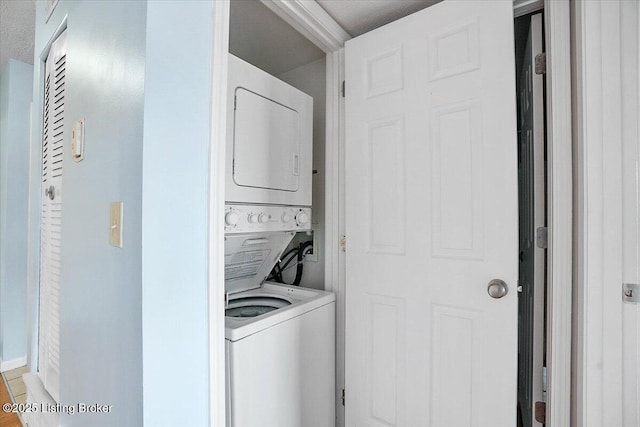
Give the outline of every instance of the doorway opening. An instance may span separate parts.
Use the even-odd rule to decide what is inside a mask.
[[[325,142],[327,86],[327,54],[261,1],[235,1],[229,3],[228,88],[226,105],[225,202],[225,350],[226,412],[227,426],[287,425],[335,425],[335,366],[334,295],[325,292],[324,266]],[[288,300],[290,305],[265,301],[272,294]],[[249,325],[253,326],[249,334],[239,335]],[[257,363],[251,358],[258,354],[262,363]],[[240,303],[234,304],[241,296],[249,296]],[[255,395],[260,397],[260,405],[255,405]]]
[[[305,93],[313,98],[313,158],[311,231],[297,234],[284,252],[288,257],[282,256],[284,262],[277,264],[284,269],[277,275],[282,283],[293,283],[296,278],[296,268],[295,255],[304,246],[303,266],[299,280],[301,286],[325,290],[324,271],[324,204],[325,194],[324,181],[326,86],[325,82],[326,70],[326,62],[325,53],[261,2],[247,2],[241,1],[230,3],[229,53]]]
[[[571,224],[570,206],[563,202],[571,199],[570,178],[571,173],[570,128],[570,117],[564,113],[570,112],[568,75],[565,71],[569,56],[569,39],[562,26],[569,23],[568,7],[561,3],[549,3],[546,10],[550,24],[548,38],[549,55],[551,59],[549,85],[550,115],[553,111],[553,119],[549,118],[549,202],[553,207],[550,211],[549,223],[554,231],[550,236],[550,244],[554,249],[550,254],[548,294],[550,299],[549,314],[549,387],[554,391],[552,396],[554,411],[549,415],[548,424],[553,425],[568,425],[568,407],[568,381],[564,372],[568,372],[570,354],[566,338],[571,336],[569,331],[571,268]],[[344,119],[339,113],[345,101],[336,89],[344,80],[344,57],[341,47],[348,38],[337,34],[333,26],[315,25],[324,22],[322,14],[317,15],[314,11],[278,7],[268,8],[279,10],[276,14],[297,28],[301,28],[301,34],[311,34],[315,44],[326,53],[327,120],[327,158],[336,161],[335,171],[327,170],[327,212],[333,212],[338,219],[328,214],[325,219],[327,229],[326,238],[327,242],[336,244],[325,249],[327,263],[326,280],[338,294],[338,298],[344,298],[345,288],[344,254],[346,243],[344,232],[344,164],[340,163],[344,157]],[[528,5],[524,7],[515,4],[514,9],[515,16],[532,10]],[[507,393],[514,398],[509,407],[515,410],[515,393]],[[338,303],[338,327],[340,323],[340,307]],[[220,205],[220,200],[213,196],[212,200]],[[337,339],[338,344],[344,341],[344,336]],[[216,403],[224,403],[224,399],[217,398]],[[220,373],[220,365],[216,364],[216,372]],[[339,409],[337,426],[341,424]],[[338,402],[338,408],[343,410],[342,403]],[[221,37],[220,47],[226,39]],[[536,2],[538,10],[542,2]],[[513,247],[510,253],[516,255]],[[314,18],[310,23],[309,16]]]
[[[518,427],[537,427],[545,423],[546,384],[546,315],[547,275],[547,167],[545,109],[545,100],[543,17],[542,12],[516,18],[514,24],[515,35],[518,126],[518,174],[519,210],[518,346]]]

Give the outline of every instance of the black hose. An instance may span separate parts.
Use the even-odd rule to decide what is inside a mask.
[[[302,243],[297,247],[291,249],[281,256],[279,261],[275,264],[267,280],[273,280],[280,283],[286,284],[283,278],[282,273],[291,263],[295,259],[297,259],[296,274],[295,278],[291,286],[299,286],[303,273],[303,262],[306,250],[313,245],[313,241],[308,241]],[[286,258],[290,256],[290,259]]]
[[[306,248],[313,245],[313,241],[306,241],[308,242],[301,243],[298,251],[297,260],[297,264],[296,275],[294,281],[291,285],[294,286],[299,286],[302,278],[303,272],[303,264],[304,252]]]
[[[281,256],[279,261],[275,264],[267,279],[268,280],[274,280],[280,283],[285,283],[283,278],[282,273],[285,269],[296,256],[291,256],[288,261],[285,259],[289,256],[297,252],[300,249],[296,247],[291,249]],[[286,261],[283,265],[282,263],[286,260]]]

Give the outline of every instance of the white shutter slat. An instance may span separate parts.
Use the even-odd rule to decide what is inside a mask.
[[[53,92],[53,118],[51,152],[51,170],[52,178],[57,178],[62,176],[64,134],[63,133],[64,129],[65,82],[66,60],[66,55],[63,51],[60,57],[55,60],[53,73],[54,77]]]
[[[43,183],[47,183],[48,173],[48,145],[49,123],[50,97],[50,75],[47,73],[45,81],[44,111],[43,134],[43,151],[42,158],[42,177]]]
[[[62,209],[62,177],[64,160],[66,73],[66,33],[63,32],[52,45],[45,66],[45,81],[43,119],[42,160],[42,184],[40,294],[39,338],[39,373],[45,388],[54,400],[59,402],[60,340],[61,249]],[[53,188],[54,199],[52,200],[46,192]]]

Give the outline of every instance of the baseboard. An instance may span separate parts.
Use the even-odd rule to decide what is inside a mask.
[[[4,372],[27,365],[27,359],[26,355],[24,356],[4,361],[0,358],[0,372]]]
[[[32,404],[39,408],[46,406],[55,408],[57,404],[45,389],[37,373],[27,373],[22,376],[26,389],[27,397],[26,404]],[[24,413],[24,419],[30,427],[56,427],[60,425],[60,411],[34,411]]]

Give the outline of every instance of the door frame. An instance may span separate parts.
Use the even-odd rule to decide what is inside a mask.
[[[224,239],[225,169],[227,93],[227,81],[229,34],[230,0],[225,1],[213,1],[213,15],[214,31],[212,45],[211,83],[211,119],[209,157],[208,241],[208,255],[207,260],[208,272],[208,299],[207,310],[208,314],[209,390],[209,426],[226,426],[226,381],[225,358],[225,308],[223,302],[225,298],[224,273]]]
[[[572,182],[570,10],[568,1],[544,0],[547,61],[547,107],[549,244],[547,354],[547,426],[552,427],[568,426],[570,420],[571,361],[572,229]],[[340,91],[344,78],[344,43],[351,37],[317,3],[300,0],[259,0],[326,53],[327,109],[326,113],[325,216],[325,277],[327,288],[337,294],[336,349],[337,355],[336,392],[344,387],[345,240],[344,215],[344,100]],[[224,310],[220,302],[224,300],[224,234],[222,217],[224,210],[224,162],[226,119],[226,87],[229,22],[229,1],[214,1],[214,26],[212,73],[212,111],[210,148],[209,235],[208,287],[209,291],[209,343],[210,425],[226,426]],[[515,0],[514,17],[540,9],[542,0]],[[344,424],[344,409],[339,405],[340,393],[336,393],[337,425]]]
[[[640,70],[640,7],[637,2],[602,1],[572,2],[574,53],[574,144],[576,228],[575,251],[574,382],[573,425],[578,427],[603,425],[638,426],[640,421],[640,306],[622,300],[622,284],[640,282],[638,242],[640,237],[638,224],[637,161],[640,150],[638,135],[640,88],[637,77]]]
[[[547,62],[546,84],[547,150],[548,197],[547,202],[548,223],[547,296],[547,390],[546,425],[550,427],[570,426],[571,416],[571,368],[573,261],[573,198],[571,84],[571,44],[570,5],[569,1],[544,0],[545,47]]]

